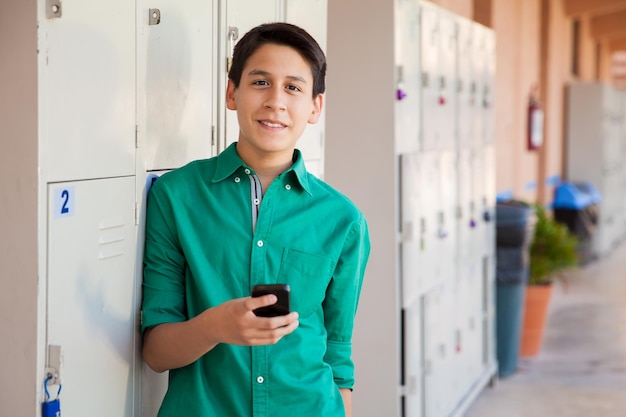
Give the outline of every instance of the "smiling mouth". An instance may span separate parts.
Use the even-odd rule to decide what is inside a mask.
[[[281,123],[272,122],[268,121],[261,120],[258,122],[265,126],[273,128],[282,128],[287,126]]]

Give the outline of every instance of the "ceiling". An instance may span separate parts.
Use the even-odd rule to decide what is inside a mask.
[[[567,16],[574,17],[581,17],[585,16],[589,18],[591,36],[599,43],[601,48],[608,48],[612,56],[611,63],[611,72],[614,83],[617,87],[626,88],[626,0],[564,0],[565,12]]]

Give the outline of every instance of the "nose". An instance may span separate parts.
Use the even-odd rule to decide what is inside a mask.
[[[268,90],[266,98],[264,103],[264,107],[271,110],[275,110],[282,111],[286,110],[285,92],[279,87],[275,87]]]

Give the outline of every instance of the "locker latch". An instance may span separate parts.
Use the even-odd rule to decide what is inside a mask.
[[[60,18],[62,15],[62,8],[61,1],[59,0],[46,0],[46,17],[49,19]]]
[[[149,25],[156,25],[160,24],[161,16],[160,9],[156,8],[152,8],[154,9],[149,9]]]

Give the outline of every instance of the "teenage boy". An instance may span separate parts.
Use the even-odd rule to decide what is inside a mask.
[[[285,417],[342,417],[351,415],[351,391],[354,379],[351,345],[353,324],[370,246],[366,221],[361,213],[348,199],[322,181],[307,172],[300,151],[294,148],[307,123],[317,123],[322,108],[326,67],[325,56],[315,40],[301,28],[285,23],[262,24],[248,32],[236,45],[226,93],[227,109],[236,110],[240,129],[238,141],[212,159],[196,161],[163,176],[152,187],[147,208],[142,317],[144,359],[155,372],[170,370],[169,388],[160,409],[159,417],[258,416]],[[291,313],[269,318],[256,316],[253,310],[276,303],[276,296],[249,297],[254,284],[285,283],[291,288]]]

